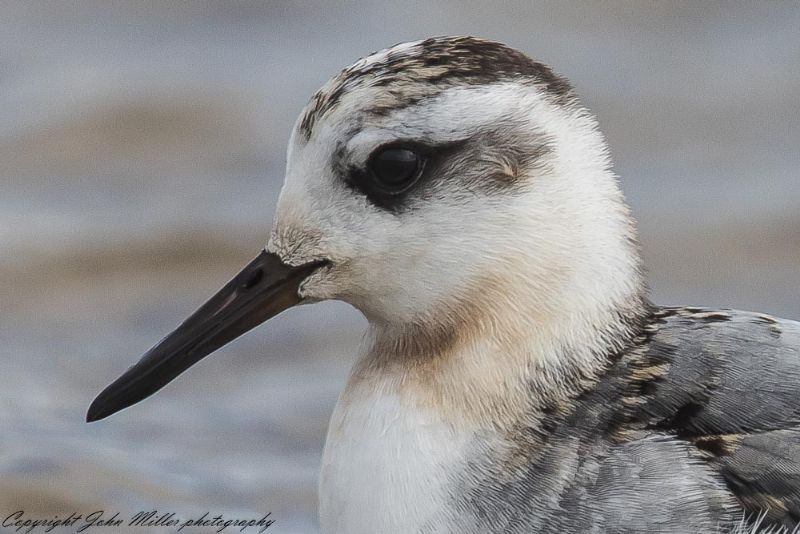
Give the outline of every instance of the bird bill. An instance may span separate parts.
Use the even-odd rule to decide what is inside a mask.
[[[87,421],[91,422],[107,417],[148,397],[166,385],[195,363],[224,345],[272,317],[302,301],[297,292],[301,282],[325,262],[317,261],[298,266],[287,265],[275,254],[263,251],[259,255],[184,322],[146,353],[140,360],[98,395],[88,410]]]

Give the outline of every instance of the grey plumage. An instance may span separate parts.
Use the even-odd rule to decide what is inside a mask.
[[[766,511],[765,522],[795,529],[800,519],[800,323],[748,312],[732,311],[712,312],[694,309],[666,308],[657,315],[658,330],[649,344],[647,357],[668,362],[669,370],[654,383],[653,393],[647,396],[638,413],[647,426],[667,432],[698,447],[717,476],[725,481],[728,489],[748,511]]]
[[[486,450],[479,465],[462,470],[470,477],[456,480],[457,509],[464,510],[459,527],[468,532],[626,532],[746,532],[743,516],[759,519],[758,531],[780,528],[794,529],[800,520],[800,405],[800,323],[747,312],[690,308],[655,308],[634,345],[618,354],[603,377],[578,398],[570,408],[528,427],[517,447],[499,446],[497,442],[477,440],[474,446]],[[531,512],[520,518],[519,509]]]

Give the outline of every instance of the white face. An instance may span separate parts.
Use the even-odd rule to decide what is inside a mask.
[[[598,277],[623,276],[636,269],[636,259],[626,239],[632,237],[627,213],[608,165],[605,146],[592,118],[581,108],[566,109],[549,100],[532,84],[512,82],[454,87],[405,107],[378,115],[369,113],[387,89],[383,87],[361,87],[346,94],[316,125],[307,141],[296,124],[289,147],[286,180],[280,196],[274,226],[267,249],[293,265],[325,257],[332,264],[311,276],[300,288],[301,296],[309,300],[340,299],[355,305],[371,321],[381,323],[421,322],[455,300],[470,301],[499,291],[509,297],[534,298],[543,310],[563,305],[563,301],[605,297],[597,293],[624,289],[597,283]],[[409,191],[388,206],[377,204],[348,182],[349,173],[365,169],[371,155],[396,142],[430,148],[431,153],[420,179]]]

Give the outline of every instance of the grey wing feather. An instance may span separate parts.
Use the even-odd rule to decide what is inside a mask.
[[[796,527],[800,518],[800,429],[770,431],[742,436],[738,443],[732,445],[729,453],[719,457],[717,461],[721,473],[729,486],[747,509],[766,511],[766,518],[791,529]]]
[[[767,511],[767,521],[792,528],[800,522],[800,323],[748,312],[694,308],[662,308],[656,315],[656,326],[649,340],[646,357],[650,364],[664,370],[644,387],[641,414],[649,428],[665,430],[693,443],[708,456],[744,507],[755,512]]]

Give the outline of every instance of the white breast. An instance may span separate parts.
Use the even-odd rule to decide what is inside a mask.
[[[353,385],[344,392],[337,405],[331,420],[324,454],[320,485],[320,520],[323,534],[341,534],[410,533],[417,532],[424,526],[431,532],[438,532],[437,526],[446,514],[448,499],[445,490],[448,478],[452,479],[452,470],[457,468],[469,436],[459,433],[432,413],[427,413],[383,388],[371,383]]]

